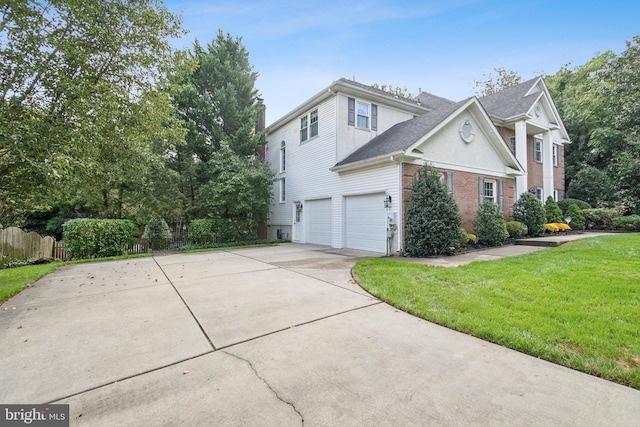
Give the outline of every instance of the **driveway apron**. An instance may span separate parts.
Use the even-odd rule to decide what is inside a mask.
[[[637,425],[640,418],[640,392],[518,353],[430,323],[396,310],[367,294],[351,280],[350,269],[357,259],[372,254],[307,245],[285,244],[270,247],[156,257],[64,266],[0,306],[0,403],[70,403],[71,425],[481,425]]]

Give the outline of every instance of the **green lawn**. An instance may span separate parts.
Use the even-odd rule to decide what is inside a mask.
[[[433,267],[390,259],[366,259],[357,263],[353,270],[362,287],[374,295],[405,311],[428,320],[522,352],[629,386],[640,390],[640,233],[579,240],[553,249],[536,252],[528,255],[475,263],[455,268]]]

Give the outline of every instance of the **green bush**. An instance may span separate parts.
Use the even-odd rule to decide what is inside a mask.
[[[502,245],[509,235],[506,228],[504,216],[498,205],[486,199],[479,207],[475,218],[473,222],[475,233],[480,243],[491,246],[498,246]]]
[[[153,217],[145,227],[142,237],[148,239],[171,239],[171,232],[165,220],[161,218],[157,217]]]
[[[526,225],[520,222],[516,221],[510,221],[505,223],[508,234],[510,238],[514,238],[516,239],[524,237],[528,233],[528,229]]]
[[[518,200],[514,205],[513,210],[513,219],[526,225],[530,236],[537,237],[544,235],[545,229],[545,214],[543,205],[540,201],[534,194],[526,192],[522,194]]]
[[[634,232],[640,231],[640,215],[632,215],[630,216],[616,217],[612,219],[612,227],[614,230],[618,230]]]
[[[252,234],[244,232],[240,233],[237,230],[236,224],[233,220],[217,219],[197,219],[191,221],[189,225],[189,236],[196,244],[200,244],[214,241],[218,243],[232,242],[240,240],[254,240]]]
[[[463,229],[465,228],[460,228],[459,231],[459,247],[463,247],[467,245],[468,244],[470,239],[468,233]]]
[[[455,201],[445,185],[441,181],[441,174],[426,165],[419,171],[411,193],[411,197],[406,215],[406,230],[405,253],[410,256],[416,257],[431,256],[445,254],[453,254],[458,247],[460,238],[459,231],[462,221]]]
[[[195,219],[190,222],[188,232],[189,238],[193,240],[197,244],[201,244],[205,242],[210,242],[214,233],[215,225],[214,220],[208,219]]]
[[[593,207],[588,203],[578,199],[567,198],[558,201],[557,203],[562,212],[565,217],[567,216],[567,212],[569,208],[572,204],[576,204],[582,210],[586,209],[590,209]]]
[[[586,224],[585,217],[582,210],[577,203],[573,203],[575,204],[570,205],[566,212],[566,217],[572,218],[569,224],[573,230],[583,230]]]
[[[552,196],[548,196],[545,203],[544,207],[546,220],[547,223],[565,223],[565,221],[561,210],[558,205],[558,204]]]
[[[63,243],[65,251],[70,258],[83,258],[104,257],[120,255],[124,254],[127,246],[135,243],[136,224],[129,220],[74,219],[65,223],[63,227]]]
[[[618,200],[616,186],[609,175],[604,171],[591,166],[588,166],[579,170],[571,181],[566,192],[567,197],[583,200],[592,206],[607,207],[615,205]]]
[[[613,219],[621,216],[620,212],[614,208],[595,208],[593,209],[588,209],[581,211],[584,215],[586,226],[587,229],[604,230],[608,230],[613,228]]]

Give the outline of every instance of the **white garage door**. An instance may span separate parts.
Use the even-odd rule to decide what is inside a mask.
[[[304,207],[307,224],[307,243],[311,243],[331,246],[331,199],[323,199],[317,200],[307,201]]]
[[[370,195],[354,196],[347,197],[345,202],[346,204],[345,212],[346,216],[346,248],[363,250],[382,253],[386,253],[386,211],[384,207],[384,193]]]

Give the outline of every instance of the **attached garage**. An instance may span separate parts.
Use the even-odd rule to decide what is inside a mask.
[[[307,243],[331,246],[331,199],[321,199],[319,200],[311,200],[306,202],[304,207],[307,226],[306,230],[307,234]]]
[[[345,247],[351,249],[355,249],[382,253],[386,253],[386,210],[384,207],[384,193],[371,194],[345,197],[345,226],[346,236]]]

